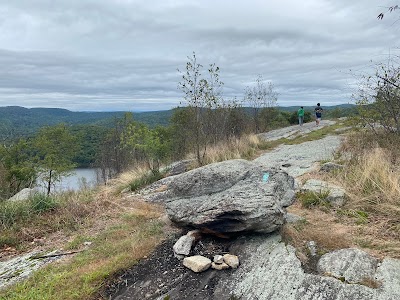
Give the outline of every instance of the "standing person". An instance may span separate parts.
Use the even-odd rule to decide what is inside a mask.
[[[321,106],[320,107],[320,103],[317,103],[317,107],[315,109],[315,115],[316,121],[316,125],[319,126],[321,119],[323,110]]]
[[[300,108],[297,113],[298,115],[299,125],[302,126],[304,121],[304,111],[303,106],[301,107]]]

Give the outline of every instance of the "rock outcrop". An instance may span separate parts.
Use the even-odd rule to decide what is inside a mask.
[[[246,160],[230,160],[205,166],[177,176],[171,181],[168,187],[169,192],[166,201],[166,210],[169,217],[172,221],[180,225],[192,227],[218,233],[234,233],[250,231],[261,232],[272,232],[279,228],[284,222],[285,214],[285,207],[289,206],[294,201],[294,180],[287,173],[270,169],[264,169]]]
[[[353,248],[341,249],[323,255],[318,262],[318,270],[320,274],[331,276],[348,283],[359,283],[375,281],[375,276],[378,260],[367,253],[361,250]]]
[[[259,236],[259,237],[246,238],[246,247],[237,252],[243,259],[240,268],[228,278],[220,280],[215,289],[212,297],[207,299],[230,299],[224,295],[230,294],[232,298],[242,299],[279,300],[283,299],[290,300],[310,300],[314,299],[337,300],[359,300],[363,299],[376,300],[391,300],[400,299],[400,278],[395,267],[400,267],[400,260],[384,259],[382,263],[376,264],[377,260],[364,252],[354,249],[345,249],[326,254],[325,258],[321,257],[320,267],[325,266],[332,272],[318,275],[305,273],[299,260],[296,256],[294,247],[282,243],[279,235],[273,235],[267,238]],[[370,286],[368,280],[362,281],[362,277],[371,278],[381,284],[377,286]],[[332,277],[332,273],[338,272],[337,275],[344,274],[346,279]],[[353,281],[357,283],[350,284],[349,281]],[[329,264],[324,263],[329,260]],[[348,253],[349,257],[345,257]]]

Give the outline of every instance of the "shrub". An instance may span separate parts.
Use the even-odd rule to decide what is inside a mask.
[[[31,214],[31,211],[29,203],[25,201],[5,201],[0,204],[0,223],[1,227],[5,229],[10,227],[15,224],[18,220],[24,220],[28,218]]]
[[[323,206],[328,207],[330,206],[330,203],[326,200],[329,194],[329,191],[313,192],[308,191],[306,192],[301,192],[297,194],[297,198],[299,199],[303,207],[308,208],[319,206]]]

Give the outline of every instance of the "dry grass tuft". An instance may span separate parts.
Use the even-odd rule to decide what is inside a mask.
[[[118,177],[111,180],[107,183],[107,185],[102,187],[100,193],[104,193],[106,195],[116,195],[126,188],[128,188],[131,183],[136,180],[143,178],[149,174],[149,168],[143,165],[138,165],[132,169],[128,171],[121,173]]]
[[[400,252],[388,250],[399,247],[400,231],[400,170],[399,166],[393,163],[391,150],[375,146],[374,148],[360,152],[358,157],[353,156],[346,168],[341,172],[337,174],[336,179],[346,189],[349,199],[345,209],[360,212],[364,212],[368,215],[366,225],[362,230],[370,235],[374,239],[362,241],[366,247],[370,247],[377,248],[383,251],[393,252],[393,256],[399,257]]]
[[[329,251],[344,248],[351,247],[353,244],[351,236],[352,234],[352,228],[337,222],[337,218],[330,211],[326,212],[319,210],[307,210],[301,207],[301,204],[297,202],[289,208],[290,212],[304,217],[306,221],[294,223],[295,224],[287,224],[283,227],[282,232],[284,239],[294,246],[298,249],[307,252],[306,248],[305,248],[307,241],[315,241],[317,245],[319,254],[322,254]]]
[[[361,282],[359,284],[366,286],[370,288],[376,289],[381,287],[382,286],[382,282],[375,280],[371,278],[365,277],[367,278],[363,278]]]
[[[352,161],[339,176],[340,181],[350,193],[352,205],[356,208],[365,209],[368,211],[379,213],[381,215],[391,217],[396,217],[400,216],[400,169],[391,163],[389,151],[380,148],[374,148],[369,151],[362,153],[357,159]]]
[[[226,141],[222,141],[218,144],[210,145],[207,149],[205,157],[205,164],[209,164],[223,161],[233,159],[250,159],[254,157],[257,153],[263,143],[255,134],[248,134],[250,135],[245,135],[239,138],[231,139]],[[193,158],[196,156],[193,154],[189,154],[187,158]]]

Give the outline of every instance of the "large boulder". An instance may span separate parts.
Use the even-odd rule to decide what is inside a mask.
[[[34,196],[34,194],[38,192],[37,189],[25,188],[23,189],[7,200],[10,201],[17,202],[21,201],[25,201],[29,199],[30,197]]]
[[[294,197],[294,179],[284,172],[271,169],[265,169],[248,161],[237,159],[208,165],[177,176],[169,183],[169,197],[166,201],[166,210],[170,219],[174,222],[184,226],[193,227],[217,233],[234,233],[250,231],[269,233],[276,230],[283,224],[286,212],[284,208],[292,204]]]

